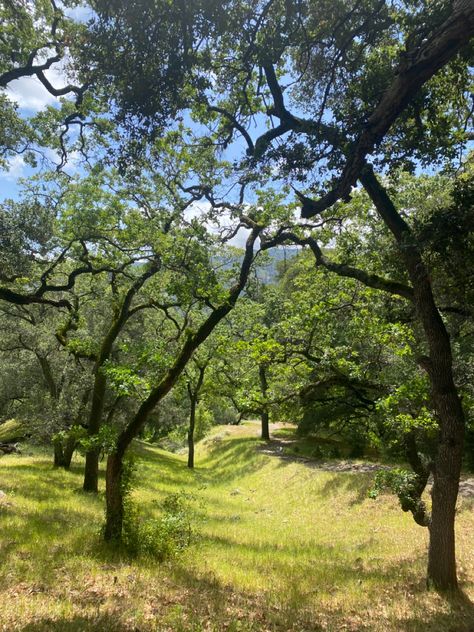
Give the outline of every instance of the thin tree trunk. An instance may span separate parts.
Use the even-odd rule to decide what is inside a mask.
[[[106,390],[106,378],[101,371],[101,367],[105,361],[102,357],[96,362],[94,384],[92,394],[92,399],[88,422],[88,437],[94,439],[97,435],[101,426]],[[97,448],[91,448],[86,454],[83,488],[84,491],[98,493],[99,464],[99,458],[100,450]],[[102,354],[108,358],[109,353]]]
[[[187,464],[188,468],[194,468],[194,459],[195,447],[194,442],[195,420],[197,400],[195,394],[190,395],[191,401],[190,414],[190,418],[188,434],[188,460]]]
[[[109,359],[115,342],[122,329],[132,312],[130,308],[133,298],[143,285],[145,281],[158,271],[159,265],[155,260],[149,266],[145,273],[138,277],[128,290],[122,303],[116,314],[106,335],[102,342],[101,347],[94,366],[94,381],[91,406],[88,422],[88,435],[92,438],[96,437],[101,427],[103,414],[107,383],[107,379],[102,370],[105,362]],[[93,448],[86,456],[86,462],[83,487],[84,491],[98,492],[99,450]]]
[[[261,413],[260,412],[261,420],[261,438],[266,441],[270,440],[269,425],[269,415],[267,401],[268,383],[266,373],[266,367],[262,363],[259,367],[259,374],[261,391],[263,399]]]

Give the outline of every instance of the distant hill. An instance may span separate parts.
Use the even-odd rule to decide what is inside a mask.
[[[300,250],[299,248],[292,246],[281,246],[271,250],[267,253],[268,263],[264,265],[259,265],[257,269],[257,277],[263,284],[270,284],[276,282],[279,276],[285,269],[285,264],[297,254]]]

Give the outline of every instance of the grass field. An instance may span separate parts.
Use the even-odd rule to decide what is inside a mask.
[[[472,501],[461,500],[457,524],[459,564],[464,596],[453,599],[424,591],[427,534],[399,509],[395,498],[385,495],[374,501],[366,498],[372,475],[327,472],[258,452],[257,425],[249,424],[239,427],[221,427],[198,446],[196,471],[187,470],[184,457],[137,443],[139,485],[133,494],[145,514],[156,514],[158,503],[167,493],[182,490],[194,492],[200,541],[176,559],[160,564],[148,559],[130,559],[104,546],[98,538],[103,515],[103,496],[95,497],[81,493],[81,462],[78,457],[70,473],[52,469],[50,455],[39,453],[0,457],[0,487],[7,495],[0,503],[0,630],[7,632],[152,631],[192,632],[211,631],[372,631],[474,632],[474,610],[469,599],[474,600],[474,513]]]

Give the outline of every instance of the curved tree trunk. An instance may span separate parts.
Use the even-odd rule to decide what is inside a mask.
[[[169,392],[185,369],[194,352],[209,336],[215,328],[232,309],[247,281],[249,272],[254,259],[254,243],[260,233],[261,228],[253,228],[246,242],[245,254],[241,264],[241,270],[238,282],[230,289],[228,299],[220,306],[215,308],[194,334],[188,334],[184,343],[172,366],[168,370],[163,378],[142,403],[134,416],[118,437],[116,451],[109,455],[107,462],[106,481],[106,520],[104,532],[104,539],[120,541],[122,537],[124,512],[124,503],[122,482],[123,464],[123,459],[128,447],[144,426],[150,414],[156,406]]]

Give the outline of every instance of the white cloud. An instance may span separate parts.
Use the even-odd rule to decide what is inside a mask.
[[[197,218],[201,218],[203,222],[211,233],[225,235],[226,233],[230,234],[238,226],[238,219],[231,219],[227,211],[223,211],[211,220],[208,215],[211,209],[210,203],[206,202],[198,201],[189,206],[185,213],[185,217],[189,220]],[[232,246],[242,248],[244,247],[250,230],[241,226],[237,232],[227,243]]]
[[[79,5],[73,8],[65,7],[65,14],[73,20],[82,23],[86,23],[96,15],[88,5]]]
[[[6,172],[1,174],[1,178],[6,180],[15,181],[25,175],[25,170],[27,166],[22,156],[20,155],[16,155],[11,158],[7,161],[8,165]]]
[[[59,102],[58,98],[52,95],[36,77],[23,77],[9,83],[6,92],[10,99],[18,104],[19,107],[33,113],[40,111],[48,105],[51,105]],[[56,89],[60,89],[69,83],[66,74],[65,68],[69,60],[66,57],[46,70],[44,74],[49,81]],[[44,62],[45,56],[34,61],[38,63]]]
[[[11,82],[7,88],[7,94],[11,100],[17,103],[20,108],[30,111],[35,112],[42,110],[48,105],[54,103],[58,100],[46,90],[46,89],[36,77],[24,77]]]

